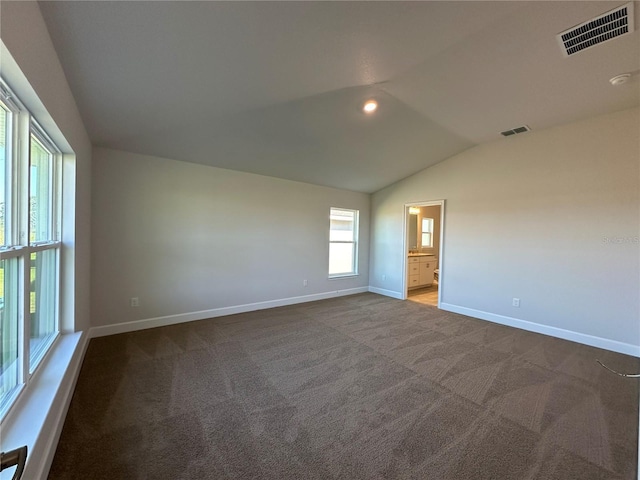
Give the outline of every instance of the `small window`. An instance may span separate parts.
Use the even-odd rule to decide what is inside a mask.
[[[421,246],[428,248],[433,248],[433,230],[434,218],[422,218],[422,233]]]
[[[332,208],[330,210],[330,229],[329,262],[329,277],[335,277],[353,275],[357,274],[357,249],[358,220],[359,212],[355,210]]]

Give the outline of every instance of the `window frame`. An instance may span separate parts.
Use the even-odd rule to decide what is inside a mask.
[[[0,77],[0,101],[11,115],[10,128],[5,140],[9,145],[8,150],[10,154],[5,159],[5,227],[4,244],[0,244],[0,249],[11,249],[21,244],[20,243],[19,233],[21,225],[17,224],[21,214],[18,210],[20,202],[13,202],[9,207],[6,203],[14,196],[16,191],[23,187],[22,182],[24,172],[20,171],[18,163],[18,159],[20,152],[21,139],[19,135],[20,127],[20,123],[24,123],[24,113],[26,110],[7,86]]]
[[[11,114],[11,135],[6,140],[8,145],[5,169],[5,221],[5,244],[0,246],[0,260],[15,260],[18,266],[17,279],[17,317],[10,320],[16,323],[18,340],[17,381],[15,386],[0,396],[0,420],[5,418],[20,394],[24,390],[60,335],[61,273],[62,247],[62,171],[63,155],[61,150],[1,78],[0,79],[0,100]],[[49,260],[54,269],[49,278],[54,283],[44,286],[50,291],[52,304],[43,309],[48,312],[52,307],[52,331],[38,342],[31,338],[31,273],[32,254],[53,250],[53,260]],[[32,137],[51,155],[48,170],[47,212],[48,238],[32,242],[30,233],[31,225],[30,219],[31,147]]]
[[[421,245],[421,248],[433,248],[434,244],[434,238],[433,240],[434,230],[434,218],[428,217],[421,217],[421,237],[420,241]],[[424,237],[425,233],[429,235],[429,244],[424,244]],[[425,221],[427,221],[427,228],[425,231]]]
[[[34,247],[40,245],[58,243],[61,241],[61,208],[62,188],[61,179],[62,155],[61,151],[36,120],[31,117],[30,128],[30,141],[32,136],[46,149],[51,156],[50,175],[49,183],[51,202],[48,223],[49,221],[50,239],[31,242],[29,239],[29,245]],[[31,167],[31,159],[29,159],[29,167]]]
[[[360,210],[340,207],[330,207],[329,218],[328,266],[328,278],[332,279],[359,276],[358,270],[359,242],[359,211]],[[353,212],[353,219],[352,240],[331,240],[331,219],[334,211]],[[351,271],[347,272],[331,273],[331,244],[352,244],[352,260]]]

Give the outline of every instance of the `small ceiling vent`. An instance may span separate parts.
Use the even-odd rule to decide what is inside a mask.
[[[526,132],[532,130],[527,126],[526,125],[520,127],[509,130],[508,130],[501,132],[501,135],[506,136],[504,137],[509,136]]]
[[[557,38],[561,46],[563,53],[567,57],[598,44],[606,42],[620,36],[634,32],[633,1],[624,5],[558,34]]]

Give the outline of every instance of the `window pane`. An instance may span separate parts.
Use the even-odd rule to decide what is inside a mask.
[[[354,243],[331,243],[329,253],[329,275],[336,274],[354,273]]]
[[[421,246],[424,247],[432,247],[432,234],[430,233],[423,233],[422,236],[422,242]]]
[[[433,247],[433,218],[422,218],[422,234],[421,247]]]
[[[18,331],[18,264],[17,259],[0,260],[0,410],[4,409],[4,403],[12,389],[18,384],[18,365],[19,340]]]
[[[8,244],[5,234],[5,216],[7,197],[7,188],[6,181],[8,180],[7,169],[7,160],[10,156],[8,150],[9,146],[8,141],[9,134],[10,112],[0,103],[0,246]]]
[[[330,234],[329,257],[329,275],[355,274],[356,266],[356,251],[358,211],[334,208],[330,208]]]
[[[29,209],[30,213],[29,222],[31,243],[44,241],[53,240],[51,229],[52,223],[52,193],[51,189],[52,183],[52,162],[53,156],[33,134],[31,137],[31,149]]]
[[[30,254],[30,287],[29,310],[31,322],[30,343],[30,368],[33,369],[52,340],[57,332],[56,306],[57,254],[57,249],[51,249]]]
[[[332,208],[330,212],[330,241],[354,241],[355,211],[335,209]]]

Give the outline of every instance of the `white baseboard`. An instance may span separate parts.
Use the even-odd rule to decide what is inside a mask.
[[[640,357],[640,346],[617,341],[554,327],[478,310],[445,303],[440,303],[440,309],[508,326],[514,327],[533,332],[547,335],[587,345],[624,354],[633,356]]]
[[[91,328],[89,335],[77,334],[65,335],[37,376],[33,390],[20,398],[16,409],[3,420],[3,449],[28,444],[30,452],[24,478],[43,479],[47,477],[70,403],[89,338],[102,336],[216,317],[361,293],[370,292],[401,299],[402,295],[398,292],[372,287],[361,287],[275,300],[141,320],[133,322]],[[640,357],[640,346],[602,338],[473,309],[441,302],[440,309],[530,331],[560,338],[629,355]],[[51,374],[60,376],[51,382]]]
[[[207,310],[165,316],[120,323],[111,325],[100,326],[91,328],[89,332],[90,338],[94,338],[104,336],[164,326],[241,313],[314,301],[368,292],[370,287],[359,287],[349,289],[332,291],[295,297],[286,298],[233,306],[224,307]]]
[[[398,299],[402,300],[403,298],[401,292],[398,292],[380,288],[376,287],[371,287],[371,285],[368,289],[369,292],[378,294]]]

